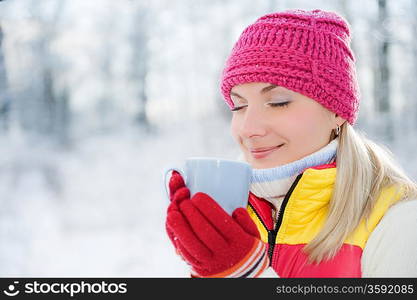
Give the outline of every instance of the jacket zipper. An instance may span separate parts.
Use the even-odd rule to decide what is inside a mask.
[[[281,205],[278,216],[277,222],[276,222],[274,230],[268,231],[268,238],[269,246],[268,253],[270,261],[270,265],[272,266],[272,261],[273,253],[276,243],[275,244],[277,234],[281,226],[283,219],[284,211],[288,202],[289,199],[292,194],[293,191],[297,185],[303,174],[301,172],[296,178],[286,195]]]
[[[276,237],[282,223],[284,211],[290,197],[293,191],[297,185],[303,174],[299,174],[291,186],[284,199],[281,205],[279,212],[277,221],[274,228],[275,229],[269,230],[258,213],[250,203],[249,204],[249,205],[255,213],[257,217],[267,231],[268,233],[268,242],[269,246],[268,251],[268,255],[270,262],[270,266],[272,266],[272,261],[273,253],[275,246]]]

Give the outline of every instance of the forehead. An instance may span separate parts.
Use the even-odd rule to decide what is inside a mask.
[[[291,90],[284,87],[275,85],[270,83],[258,82],[252,82],[250,83],[246,83],[234,86],[231,91],[231,97],[233,101],[240,101],[239,99],[245,100],[246,99],[252,99],[251,97],[255,95],[267,95],[268,91],[279,94],[290,96],[292,100],[296,100],[299,105],[298,108],[303,108],[312,111],[314,110],[329,111],[319,103],[311,98],[307,96],[297,92]],[[259,100],[262,98],[258,98]],[[264,90],[264,92],[261,91]]]
[[[233,100],[233,97],[245,99],[245,96],[264,95],[268,95],[268,92],[278,93],[288,95],[295,96],[299,94],[284,87],[273,84],[267,83],[255,83],[246,83],[234,86],[231,90],[230,95]]]

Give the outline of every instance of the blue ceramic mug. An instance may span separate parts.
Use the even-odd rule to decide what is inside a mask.
[[[252,172],[252,168],[248,163],[217,158],[205,157],[191,157],[186,160],[184,168],[182,169],[171,167],[166,169],[164,173],[164,184],[169,199],[169,192],[167,186],[168,175],[174,170],[180,173],[183,177],[188,188],[190,189],[191,197],[198,192],[202,192],[207,194],[213,198],[227,213],[231,214],[237,207],[246,207],[247,203]]]

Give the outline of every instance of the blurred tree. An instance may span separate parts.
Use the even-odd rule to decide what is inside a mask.
[[[2,49],[3,33],[1,25],[0,26],[0,131],[4,131],[8,129],[9,121],[9,117],[11,102],[8,91],[7,82],[6,72],[6,68]]]
[[[114,11],[112,10],[105,10],[104,14],[101,18],[97,18],[95,27],[98,29],[96,34],[99,34],[101,39],[100,44],[100,51],[96,52],[97,70],[94,75],[105,88],[101,89],[97,104],[97,111],[99,118],[99,130],[103,132],[107,131],[114,126],[114,116],[118,111],[115,105],[115,102],[113,98],[115,77],[112,68],[112,63],[114,59],[114,54],[118,45],[118,43],[114,41],[117,29],[115,17],[113,17]],[[91,67],[94,68],[94,62]]]
[[[375,40],[376,44],[376,55],[375,57],[376,61],[374,75],[374,86],[375,108],[376,111],[379,115],[377,127],[381,129],[380,134],[390,141],[392,141],[394,137],[392,115],[390,103],[390,70],[389,65],[390,33],[387,27],[388,16],[387,1],[385,0],[378,0],[378,10],[376,28],[377,39]]]
[[[412,1],[411,14],[412,12],[412,40],[411,44],[412,50],[412,71],[411,78],[416,81],[417,76],[417,41],[415,38],[417,35],[417,1]],[[415,131],[417,131],[417,86],[416,84],[412,84],[412,90],[409,96],[409,98],[406,102],[410,108],[411,116],[412,120],[410,121],[414,124],[408,129]]]
[[[147,114],[147,110],[148,96],[146,90],[146,78],[149,71],[149,63],[150,55],[148,47],[148,24],[150,20],[150,9],[144,5],[137,5],[133,17],[134,23],[131,30],[130,39],[133,49],[132,62],[129,76],[131,81],[137,83],[136,88],[137,101],[139,102],[137,114],[135,120],[139,126],[149,130],[150,126]]]
[[[37,34],[23,47],[29,47],[31,53],[30,60],[30,64],[25,66],[31,71],[26,70],[20,75],[24,77],[29,77],[17,96],[17,115],[19,123],[26,133],[47,137],[60,144],[67,145],[68,141],[69,114],[68,97],[65,86],[60,85],[57,80],[60,74],[62,67],[58,58],[51,52],[50,45],[59,33],[58,23],[64,8],[65,1],[42,2],[36,1],[30,1],[32,18],[29,22],[36,28]],[[48,10],[45,9],[45,3],[48,7]],[[54,6],[50,5],[54,2]]]
[[[379,39],[378,51],[377,55],[378,63],[378,68],[379,72],[376,73],[376,88],[375,90],[377,102],[377,110],[381,112],[387,112],[390,110],[389,95],[390,88],[389,87],[389,79],[390,75],[388,61],[389,49],[389,45],[388,34],[387,29],[385,25],[387,20],[387,5],[386,0],[378,0],[378,22],[380,30]]]

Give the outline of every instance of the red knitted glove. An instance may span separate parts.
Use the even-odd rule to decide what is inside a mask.
[[[230,217],[209,195],[202,193],[196,193],[190,200],[190,193],[179,173],[174,172],[169,183],[171,203],[168,208],[166,223],[166,228],[168,235],[177,251],[192,268],[192,277],[256,277],[267,267],[269,262],[266,250],[266,244],[260,240],[258,229],[244,208],[237,208]]]

